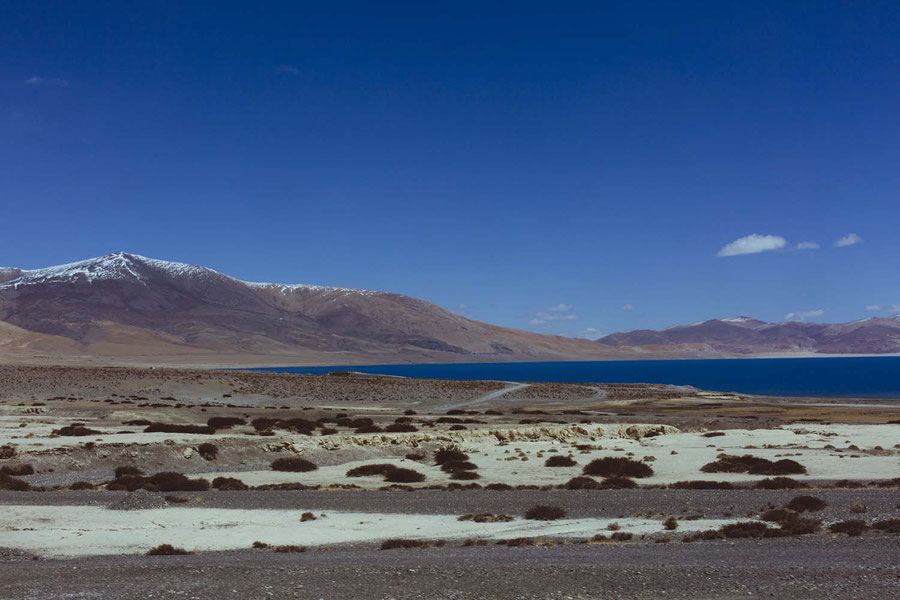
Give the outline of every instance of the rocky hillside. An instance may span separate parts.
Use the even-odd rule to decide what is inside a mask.
[[[715,319],[692,325],[674,327],[663,330],[639,330],[608,335],[596,341],[607,346],[622,348],[640,349],[648,353],[677,350],[687,352],[733,355],[752,355],[778,353],[869,354],[900,353],[900,316],[885,318],[872,318],[841,324],[825,324],[801,322],[770,323],[742,316],[728,319]]]
[[[267,357],[281,357],[273,362],[344,364],[364,362],[558,359],[615,357],[623,352],[587,341],[520,331],[469,320],[425,301],[394,293],[307,285],[291,285],[243,282],[208,268],[152,259],[123,252],[80,262],[37,270],[0,269],[0,351],[10,355],[46,354],[50,356],[127,358],[140,357],[166,362],[170,357],[207,357],[214,364],[224,355],[256,357],[253,362],[268,363]]]

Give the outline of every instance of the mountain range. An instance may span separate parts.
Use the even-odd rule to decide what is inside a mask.
[[[245,282],[204,267],[158,260],[121,252],[84,261],[36,270],[0,268],[0,356],[79,359],[88,358],[127,362],[225,364],[349,364],[391,362],[441,362],[511,360],[554,360],[614,358],[629,352],[588,341],[516,330],[470,320],[425,301],[394,293],[300,284],[296,285]]]
[[[605,345],[620,348],[641,349],[649,353],[665,350],[729,356],[802,353],[835,354],[884,354],[900,352],[900,316],[881,318],[875,317],[842,324],[826,324],[807,322],[770,323],[745,316],[732,318],[714,319],[692,325],[671,327],[663,330],[639,330],[608,335],[596,341]]]
[[[229,366],[313,364],[339,365],[415,362],[461,362],[715,357],[784,354],[900,353],[900,318],[877,318],[837,325],[810,323],[768,323],[747,317],[715,319],[692,325],[612,334],[595,341],[527,332],[471,320],[426,301],[395,293],[312,285],[245,282],[205,267],[153,259],[121,252],[79,262],[36,270],[0,267],[0,362],[46,362],[174,364]]]

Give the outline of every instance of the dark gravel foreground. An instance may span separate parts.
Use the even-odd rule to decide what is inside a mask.
[[[99,559],[19,561],[0,563],[0,599],[124,599],[129,598],[260,599],[264,598],[442,600],[521,599],[642,599],[679,598],[704,599],[763,598],[896,600],[900,595],[900,542],[897,538],[841,539],[817,537],[813,538],[752,541],[513,548],[487,547],[384,551],[372,550],[311,551],[303,554],[274,554],[264,550],[163,557],[110,557]]]
[[[408,600],[557,599],[638,599],[685,598],[705,600],[742,598],[853,599],[900,599],[900,537],[884,535],[851,538],[822,533],[793,538],[682,543],[676,533],[670,543],[635,542],[547,547],[459,547],[459,540],[443,548],[379,551],[369,544],[314,548],[305,553],[281,554],[265,550],[246,550],[182,556],[120,556],[30,560],[27,554],[0,550],[0,600],[178,598],[211,600],[276,598]],[[192,506],[256,509],[263,508],[454,514],[488,512],[521,515],[529,505],[547,503],[565,507],[571,517],[637,516],[644,513],[724,515],[756,512],[769,503],[780,505],[803,492],[825,499],[830,505],[815,516],[830,521],[855,517],[870,520],[897,516],[900,502],[899,490],[754,490],[706,491],[649,489],[589,491],[416,491],[327,492],[323,491],[205,492],[180,494],[203,499]],[[121,492],[0,492],[0,511],[4,504],[92,504],[106,506],[122,499]],[[858,499],[867,506],[867,514],[852,514],[848,508]]]

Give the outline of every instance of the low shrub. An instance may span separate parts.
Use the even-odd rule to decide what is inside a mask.
[[[409,453],[405,455],[406,459],[414,461],[421,461],[426,458],[425,454],[420,452],[415,452],[413,453]]]
[[[765,523],[752,521],[741,522],[724,525],[719,529],[726,538],[760,538],[764,536],[768,528]]]
[[[755,484],[755,488],[760,489],[767,489],[771,490],[784,489],[800,489],[808,487],[805,483],[786,477],[776,477],[774,478],[769,478],[759,481]]]
[[[404,423],[394,423],[385,427],[383,431],[390,433],[410,433],[417,432],[418,428],[413,425]]]
[[[451,473],[455,471],[469,471],[478,469],[477,465],[469,461],[458,460],[460,461],[449,461],[441,464],[441,470],[448,473]]]
[[[176,504],[182,504],[187,503],[191,500],[185,496],[179,496],[167,495],[163,498],[169,503]]]
[[[147,426],[151,424],[151,421],[144,419],[134,419],[136,420],[131,420],[123,422],[123,425],[130,426]]]
[[[172,472],[160,472],[146,478],[142,487],[151,491],[160,491],[164,492],[181,491],[204,491],[209,489],[209,483],[204,479],[191,479],[180,473]]]
[[[771,465],[772,464],[769,460],[748,455],[739,456],[735,455],[719,454],[716,461],[705,464],[700,468],[701,472],[710,473],[745,473],[755,466]]]
[[[509,547],[513,547],[536,546],[538,543],[538,539],[531,537],[519,537],[521,538],[516,538],[504,540],[500,540],[496,543],[505,545]]]
[[[670,484],[668,487],[672,489],[710,490],[719,489],[723,489],[727,490],[734,489],[734,485],[728,482],[724,482],[707,480],[692,480],[688,481],[681,481]]]
[[[191,554],[187,550],[175,547],[170,544],[162,544],[152,549],[147,551],[146,555],[151,556],[181,555]]]
[[[583,472],[586,475],[608,477],[621,477],[642,478],[652,476],[654,472],[650,466],[641,462],[621,457],[607,457],[593,460],[584,467]]]
[[[679,524],[677,518],[673,516],[669,516],[666,520],[663,521],[663,528],[666,530],[672,531],[678,528]]]
[[[830,533],[845,534],[851,537],[856,537],[861,535],[870,528],[863,519],[852,519],[835,523],[829,526]]]
[[[566,511],[560,507],[545,505],[537,505],[528,509],[524,516],[525,519],[546,521],[562,519],[566,517]]]
[[[212,443],[203,443],[197,446],[198,453],[206,460],[215,460],[219,451],[218,446]]]
[[[488,546],[488,541],[484,539],[472,538],[467,538],[462,544],[463,547],[484,546]]]
[[[242,491],[250,489],[244,482],[236,478],[230,477],[216,477],[212,482],[212,487],[221,491]]]
[[[493,483],[486,485],[484,489],[495,491],[509,491],[514,489],[512,485],[501,483]]]
[[[379,463],[377,464],[370,464],[358,466],[351,469],[346,472],[346,477],[384,476],[393,469],[397,468],[395,465],[387,463]]]
[[[152,423],[144,429],[144,433],[174,433],[197,434],[216,434],[215,428],[205,425],[188,425],[178,424],[156,423]]]
[[[469,458],[468,454],[460,450],[455,446],[447,446],[439,449],[435,452],[434,457],[435,463],[439,465],[452,461],[467,461]]]
[[[385,481],[396,483],[414,483],[424,481],[427,477],[423,474],[411,469],[396,467],[385,474]]]
[[[134,476],[143,477],[144,473],[142,470],[135,466],[126,465],[117,467],[114,472],[115,478],[119,478],[129,476]]]
[[[802,495],[794,498],[787,503],[784,507],[797,512],[815,512],[820,511],[827,507],[827,502],[819,498],[808,495]]]
[[[783,531],[790,535],[803,535],[815,533],[821,529],[822,522],[817,519],[800,517],[798,516],[780,524]]]
[[[306,522],[310,521],[317,520],[317,517],[311,512],[306,511],[308,512],[303,512],[301,515],[300,522]]]
[[[85,481],[77,481],[72,483],[69,487],[70,490],[76,490],[74,491],[83,490],[92,490],[96,487],[93,483]]]
[[[774,508],[766,511],[761,514],[760,517],[764,521],[780,523],[785,523],[798,517],[797,513],[784,508]]]
[[[298,457],[282,457],[271,462],[271,469],[275,471],[292,472],[305,472],[314,471],[318,469],[316,464],[308,460]]]
[[[900,518],[892,518],[874,522],[872,524],[872,528],[886,533],[895,534],[900,534]]]
[[[570,457],[566,456],[560,456],[558,455],[549,457],[545,462],[544,467],[568,467],[577,466],[578,463]]]
[[[32,465],[26,463],[17,465],[0,467],[0,473],[12,476],[22,476],[34,474],[34,470]]]
[[[258,549],[262,549],[269,548],[270,544],[264,542],[258,541],[254,541],[252,545],[253,548]]]
[[[302,553],[307,551],[307,548],[305,546],[295,545],[278,545],[273,548],[273,551],[277,553]]]
[[[633,534],[629,532],[618,531],[612,534],[611,534],[610,538],[615,541],[628,541],[633,538]]]
[[[51,431],[52,435],[65,436],[82,436],[97,435],[101,433],[100,431],[88,428],[80,424],[73,424]]]
[[[32,486],[27,482],[15,478],[5,473],[0,473],[0,490],[11,491],[28,491],[32,490]]]
[[[805,474],[807,471],[805,467],[796,461],[789,459],[782,459],[766,465],[762,464],[758,464],[753,466],[748,470],[748,474],[757,475],[778,475]]]
[[[703,434],[703,438],[708,438],[724,436],[726,432],[714,431]]]
[[[210,417],[207,422],[207,426],[217,429],[227,429],[239,425],[246,425],[246,420],[238,417]]]
[[[432,540],[410,539],[395,538],[384,540],[380,546],[380,550],[404,549],[413,548],[441,547],[445,545],[445,540]]]
[[[251,421],[251,426],[258,431],[268,430],[274,427],[279,423],[279,419],[272,418],[266,417],[259,417]]]
[[[373,424],[368,425],[364,425],[360,427],[356,428],[354,433],[359,434],[366,434],[379,433],[383,432],[383,428]]]
[[[458,470],[450,473],[450,479],[454,480],[467,481],[473,480],[480,479],[480,475],[474,471],[470,471]]]
[[[724,539],[725,535],[719,530],[706,530],[686,535],[680,539],[684,542],[688,542],[688,543],[702,540],[706,541]]]
[[[564,485],[565,489],[572,490],[593,490],[602,489],[601,484],[594,479],[588,477],[580,476],[571,479]]]
[[[600,485],[601,489],[633,489],[638,487],[638,484],[632,480],[624,477],[610,477],[603,479]]]

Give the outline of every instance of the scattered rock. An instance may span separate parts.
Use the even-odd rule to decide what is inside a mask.
[[[114,510],[140,510],[164,508],[169,505],[164,498],[156,494],[142,489],[137,490],[126,494],[122,499],[110,504],[107,508]]]

